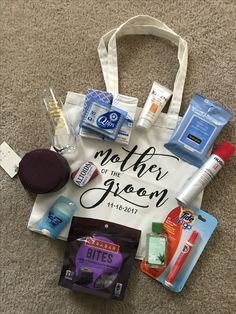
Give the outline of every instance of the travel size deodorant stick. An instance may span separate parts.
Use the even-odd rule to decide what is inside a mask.
[[[209,158],[197,172],[187,181],[182,190],[176,197],[177,201],[185,205],[190,205],[197,196],[208,184],[214,177],[219,171],[222,167],[231,157],[235,151],[235,147],[230,143],[225,141],[214,150],[212,155]]]

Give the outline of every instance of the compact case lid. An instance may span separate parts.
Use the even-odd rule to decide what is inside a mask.
[[[25,188],[31,192],[40,194],[57,191],[65,185],[68,180],[70,172],[70,168],[66,160],[62,156],[55,152],[47,149],[36,149],[26,154],[21,161],[19,165],[19,170],[18,174],[21,182]]]

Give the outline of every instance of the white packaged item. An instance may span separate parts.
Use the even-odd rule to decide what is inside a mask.
[[[140,116],[136,126],[144,130],[146,130],[150,128],[157,119],[164,107],[166,105],[172,94],[170,90],[163,86],[155,82],[154,82],[151,90],[148,97]]]

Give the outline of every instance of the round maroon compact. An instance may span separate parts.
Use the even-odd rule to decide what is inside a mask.
[[[21,182],[24,187],[29,191],[35,193],[40,194],[58,191],[60,189],[67,183],[70,173],[70,168],[68,162],[59,154],[53,151],[46,149],[37,149],[28,153],[24,156],[20,162],[18,174]]]

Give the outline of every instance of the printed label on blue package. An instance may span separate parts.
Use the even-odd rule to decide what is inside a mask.
[[[105,113],[98,118],[96,122],[98,126],[99,127],[105,129],[112,129],[116,128],[118,121],[121,115],[116,112],[112,111],[114,112],[109,112]]]
[[[97,132],[97,133],[109,138],[110,139],[115,140],[117,136],[125,117],[123,114],[118,111],[114,110],[114,108],[110,109],[100,104],[94,102],[87,111],[85,117],[83,121],[82,126],[90,130]]]
[[[194,115],[193,116],[182,134],[182,135],[178,141],[188,146],[186,148],[194,149],[197,152],[201,153],[205,147],[207,143],[211,140],[212,135],[213,135],[216,128],[215,126],[204,120]]]
[[[188,229],[188,230],[192,229],[192,227],[194,223],[196,220],[197,216],[193,214],[195,213],[189,209],[185,208],[181,208],[180,214],[181,215],[177,216],[176,221],[178,224],[182,225],[183,230],[184,229]]]
[[[51,212],[49,212],[48,217],[48,221],[52,227],[54,227],[63,222],[62,221],[62,220],[54,214]]]

